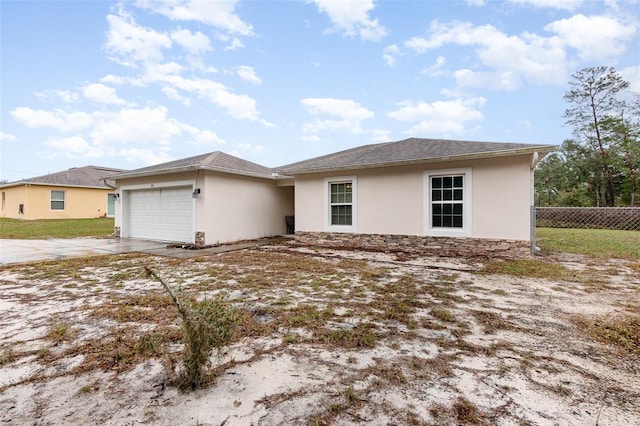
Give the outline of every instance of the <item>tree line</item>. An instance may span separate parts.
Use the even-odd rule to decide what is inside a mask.
[[[572,129],[572,138],[564,141],[557,151],[546,156],[538,165],[535,173],[535,206],[593,206],[602,207],[625,206],[638,206],[640,202],[638,190],[640,167],[640,94],[631,92],[629,82],[624,80],[613,67],[598,66],[583,69],[573,74],[564,98],[568,105],[564,115],[566,122]]]

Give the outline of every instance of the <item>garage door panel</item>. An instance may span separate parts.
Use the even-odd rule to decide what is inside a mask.
[[[129,197],[130,236],[136,238],[142,238],[166,241],[187,242],[193,242],[193,200],[191,196],[191,187],[178,187],[174,188],[168,188],[148,189],[131,191]]]

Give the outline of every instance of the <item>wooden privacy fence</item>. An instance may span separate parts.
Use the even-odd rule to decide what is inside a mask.
[[[563,228],[619,229],[620,230],[633,230],[640,231],[640,207],[535,207],[535,226],[540,227]]]

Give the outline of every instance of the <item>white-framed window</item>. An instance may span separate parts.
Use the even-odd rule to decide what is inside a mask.
[[[65,191],[57,190],[51,190],[50,207],[51,210],[65,210],[66,199],[66,195]]]
[[[460,168],[458,169],[443,169],[426,171],[424,179],[425,195],[425,234],[436,236],[453,236],[466,237],[471,236],[472,182],[472,168]]]
[[[357,210],[357,181],[355,176],[346,177],[326,178],[324,182],[325,190],[325,228],[330,231],[341,232],[355,232],[356,228]]]

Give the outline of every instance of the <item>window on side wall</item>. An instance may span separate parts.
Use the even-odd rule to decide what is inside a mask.
[[[326,221],[326,227],[328,231],[347,232],[354,232],[356,228],[356,181],[355,177],[343,177],[337,178],[325,179]]]
[[[425,234],[437,236],[471,236],[471,185],[472,181],[470,168],[462,169],[434,170],[425,173],[426,202],[425,209]]]
[[[51,210],[65,210],[65,202],[66,204],[65,195],[66,197],[65,191],[56,190],[52,190],[51,192],[51,196],[50,205]]]

